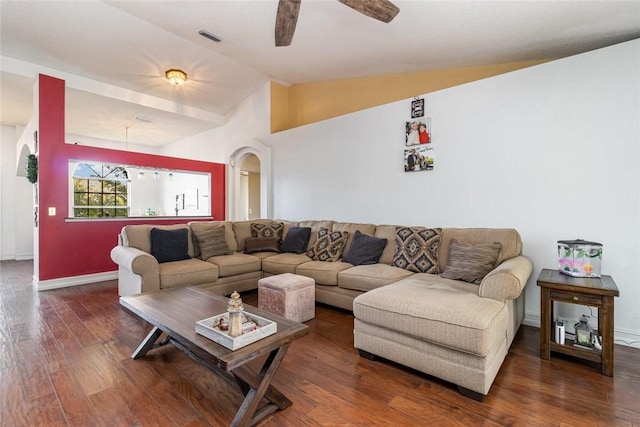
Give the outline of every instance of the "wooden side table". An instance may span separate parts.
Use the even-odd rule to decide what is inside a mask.
[[[619,296],[619,291],[611,276],[604,275],[600,278],[578,278],[563,274],[557,270],[543,269],[537,279],[537,283],[541,291],[541,310],[540,357],[547,360],[551,358],[552,351],[600,363],[602,375],[613,376],[614,368],[614,347],[613,343],[614,315],[614,297]],[[598,311],[598,333],[602,338],[602,351],[592,350],[575,347],[572,340],[567,340],[565,344],[557,344],[552,338],[552,332],[554,316],[554,301],[596,307]]]

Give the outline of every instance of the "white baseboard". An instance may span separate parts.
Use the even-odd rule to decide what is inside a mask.
[[[614,343],[640,349],[640,332],[624,329],[618,328],[614,328]],[[540,328],[540,313],[525,313],[525,316],[523,320],[523,324],[529,326]]]
[[[33,256],[32,252],[27,254],[13,254],[5,255],[0,258],[0,261],[20,261],[33,260]]]
[[[87,275],[67,277],[47,280],[40,281],[33,277],[33,283],[37,290],[41,291],[62,288],[105,281],[118,279],[118,272],[116,269],[115,271],[91,274]]]
[[[623,329],[619,329],[615,329],[614,343],[617,344],[624,345],[640,349],[640,332]]]
[[[540,328],[541,321],[540,320],[540,314],[538,313],[529,313],[525,313],[525,315],[523,320],[523,324],[529,326]]]

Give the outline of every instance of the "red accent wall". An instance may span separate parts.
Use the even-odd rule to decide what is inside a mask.
[[[118,267],[110,260],[110,251],[117,243],[117,236],[124,225],[141,222],[124,219],[120,221],[67,222],[69,201],[68,160],[88,160],[181,170],[211,173],[211,211],[217,221],[225,218],[225,164],[213,163],[70,144],[65,144],[65,81],[48,76],[39,75],[39,106],[38,149],[39,171],[38,183],[39,191],[39,281],[112,271]],[[188,221],[176,218],[160,220],[149,219],[143,223],[154,224],[174,224]],[[48,207],[56,207],[56,216],[48,216]]]

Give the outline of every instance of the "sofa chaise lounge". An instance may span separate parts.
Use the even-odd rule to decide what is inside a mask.
[[[519,234],[514,229],[462,228],[428,229],[421,227],[348,223],[333,221],[278,221],[261,219],[253,221],[228,221],[194,222],[169,226],[129,225],[124,227],[119,236],[119,244],[110,253],[119,270],[119,292],[122,296],[178,286],[199,286],[221,295],[256,289],[259,278],[282,273],[294,273],[315,279],[316,302],[354,311],[354,344],[364,358],[380,356],[456,384],[462,394],[480,400],[488,393],[524,316],[524,289],[532,269],[531,260],[521,255],[522,244]],[[282,238],[286,237],[291,227],[310,228],[311,234],[306,250],[318,244],[318,233],[323,230],[343,235],[342,257],[332,262],[312,258],[313,252],[287,253],[264,251],[245,253],[245,245],[255,234],[256,224],[267,225],[276,223],[282,225]],[[188,257],[183,260],[159,263],[151,253],[151,235],[154,228],[164,230],[186,230],[188,237]],[[387,240],[378,261],[372,264],[354,265],[345,261],[356,233]],[[202,259],[197,237],[214,228],[223,235],[230,253]],[[485,271],[480,277],[465,277],[468,264],[480,249],[493,252],[493,258],[483,259]],[[420,273],[420,262],[429,264],[426,256],[417,257],[421,251],[433,256],[430,273]],[[434,241],[419,238],[425,230],[436,230]],[[410,254],[405,257],[399,256],[404,250]]]

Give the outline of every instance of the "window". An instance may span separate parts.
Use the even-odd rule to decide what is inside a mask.
[[[118,217],[128,217],[130,210],[128,192],[129,180],[127,171],[124,167],[101,164],[79,163],[73,173],[73,216],[77,218]]]

